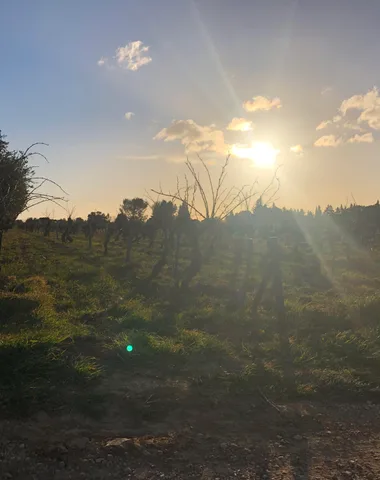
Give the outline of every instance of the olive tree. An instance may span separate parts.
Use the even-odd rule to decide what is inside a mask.
[[[15,151],[9,149],[9,145],[0,131],[0,253],[4,233],[11,228],[18,216],[27,209],[45,202],[52,202],[61,206],[60,203],[64,198],[41,192],[41,188],[48,183],[53,184],[60,188],[55,182],[44,177],[37,176],[33,167],[30,163],[30,158],[36,155],[41,156],[46,159],[41,153],[31,150],[37,145],[45,145],[40,143],[34,143],[24,151]]]
[[[145,214],[148,204],[143,198],[134,198],[132,199],[124,199],[120,207],[119,214],[116,220],[116,222],[119,227],[126,242],[127,247],[126,250],[126,261],[128,264],[131,260],[132,245],[139,239],[142,233],[145,219]]]

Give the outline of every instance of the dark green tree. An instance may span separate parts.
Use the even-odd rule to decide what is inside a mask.
[[[134,198],[132,199],[124,199],[120,207],[119,214],[116,221],[122,231],[122,235],[126,242],[126,261],[128,264],[131,260],[131,256],[132,246],[134,242],[138,241],[143,231],[144,221],[146,217],[146,211],[148,204],[143,198]]]
[[[30,165],[29,161],[32,156],[39,155],[45,158],[41,153],[32,151],[33,146],[40,145],[37,143],[33,144],[24,151],[14,151],[9,149],[9,145],[0,131],[0,253],[1,251],[2,241],[4,232],[11,228],[18,216],[28,208],[35,206],[48,201],[55,203],[61,206],[59,202],[64,200],[64,198],[42,193],[40,188],[47,183],[53,184],[60,188],[56,183],[44,177],[36,176],[33,166]]]
[[[133,221],[138,221],[143,222],[145,219],[145,215],[148,204],[144,199],[140,198],[135,198],[131,199],[124,199],[120,207],[120,213],[124,215],[128,220]]]

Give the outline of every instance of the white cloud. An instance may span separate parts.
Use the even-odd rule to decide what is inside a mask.
[[[116,49],[115,55],[113,58],[118,66],[132,71],[136,71],[143,66],[146,65],[152,61],[151,57],[147,55],[150,47],[148,46],[144,46],[141,40],[128,43],[125,47],[120,47]],[[105,66],[108,62],[108,58],[103,57],[96,63],[100,66]]]
[[[262,110],[263,111],[268,111],[272,109],[277,109],[282,107],[280,98],[276,97],[272,99],[262,96],[256,96],[251,100],[246,101],[242,104],[244,109],[249,112],[253,112]]]
[[[299,155],[302,155],[303,153],[303,148],[302,146],[298,144],[299,145],[297,145],[290,147],[290,151]]]
[[[378,106],[364,110],[361,114],[358,120],[359,123],[367,123],[369,127],[375,130],[380,130],[380,103]]]
[[[314,146],[319,147],[336,147],[342,144],[342,139],[340,138],[336,138],[336,136],[334,135],[327,135],[320,137],[314,144]]]
[[[332,121],[335,123],[340,122],[342,120],[342,116],[340,115],[336,115],[334,116]]]
[[[248,131],[253,129],[252,121],[249,121],[243,118],[238,118],[236,117],[231,120],[227,127],[228,130],[237,131]]]
[[[328,121],[322,121],[316,128],[316,130],[321,130],[327,128],[327,126],[331,124],[333,122],[330,120],[326,120]]]
[[[378,89],[374,86],[373,89],[368,91],[367,94],[355,95],[343,101],[340,107],[340,111],[344,117],[349,110],[359,110],[361,113],[358,119],[358,123],[366,123],[371,128],[375,130],[380,130],[380,98]]]
[[[228,153],[228,145],[225,144],[223,131],[216,129],[215,125],[205,126],[201,126],[190,119],[188,120],[174,120],[169,127],[165,128],[158,132],[154,138],[156,140],[164,140],[165,142],[180,141],[185,147],[185,152],[193,152],[212,151],[224,154]]]
[[[126,114],[125,112],[125,117],[127,120],[131,120],[132,116],[136,115],[132,112],[127,112]]]
[[[380,105],[380,101],[378,89],[375,87],[363,95],[355,95],[343,101],[340,107],[340,110],[343,115],[346,115],[347,111],[351,109],[364,110],[370,109],[376,106],[376,105]]]
[[[373,143],[374,141],[373,135],[372,132],[369,132],[362,135],[357,134],[352,137],[348,139],[348,143]]]

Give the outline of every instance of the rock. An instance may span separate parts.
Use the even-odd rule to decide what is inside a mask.
[[[80,437],[72,439],[69,443],[69,447],[78,449],[83,450],[89,442],[89,439],[86,437]]]
[[[64,461],[60,461],[58,465],[58,467],[62,469],[65,468],[65,462]]]
[[[116,438],[112,440],[111,440],[106,443],[106,447],[120,447],[124,448],[129,445],[133,444],[133,440],[130,438]]]
[[[98,463],[103,463],[104,459],[100,457],[96,459],[95,462]]]
[[[294,436],[293,439],[297,441],[299,441],[303,440],[303,437],[300,435],[298,434]]]
[[[5,472],[7,473],[4,473],[4,478],[7,479],[11,479],[13,478],[12,474],[8,473],[10,472]]]

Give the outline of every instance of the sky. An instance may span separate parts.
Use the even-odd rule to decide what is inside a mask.
[[[37,157],[33,160],[39,174],[58,182],[68,194],[68,208],[84,218],[89,211],[98,210],[115,215],[123,198],[147,195],[153,189],[174,190],[177,176],[181,179],[186,170],[185,157],[193,159],[196,169],[201,168],[197,155],[203,157],[215,179],[226,155],[231,154],[227,184],[237,186],[254,184],[262,191],[276,172],[281,184],[275,200],[277,205],[312,210],[319,204],[375,203],[380,196],[380,93],[380,64],[378,58],[380,7],[378,0],[297,0],[64,0],[13,0],[1,3],[0,128],[14,149],[23,149],[35,141],[48,143],[38,149],[48,157],[49,164]],[[42,205],[25,214],[64,217],[66,213],[51,205]]]

